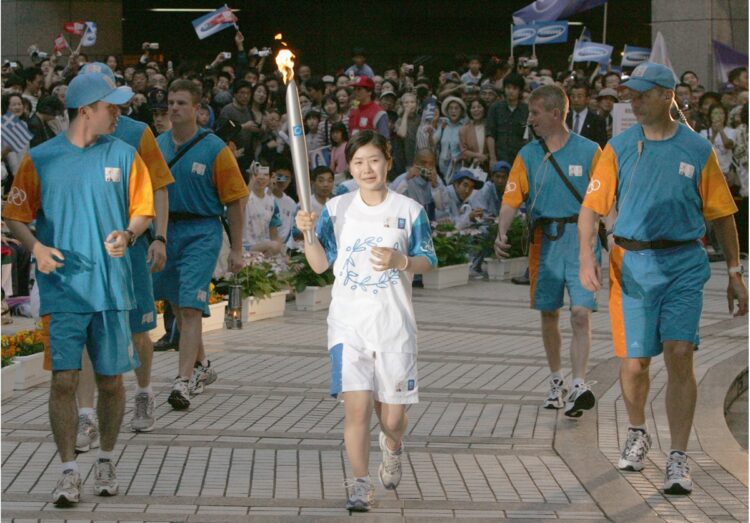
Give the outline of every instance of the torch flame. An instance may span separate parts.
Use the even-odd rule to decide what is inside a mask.
[[[281,49],[275,59],[277,66],[283,77],[284,84],[288,84],[293,79],[294,73],[293,68],[295,55],[288,49]]]
[[[275,40],[282,40],[283,36],[282,37],[282,33],[277,33],[274,37]]]

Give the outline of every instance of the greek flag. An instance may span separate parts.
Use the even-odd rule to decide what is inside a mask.
[[[203,39],[216,33],[222,30],[233,26],[236,27],[237,18],[228,6],[226,5],[211,12],[192,21],[194,29],[199,39]]]
[[[3,115],[2,126],[2,144],[10,147],[13,152],[19,153],[25,150],[33,137],[26,124],[16,116],[9,114]]]
[[[97,26],[95,22],[87,21],[86,24],[86,28],[81,40],[81,46],[86,47],[92,46],[96,43],[97,33]]]

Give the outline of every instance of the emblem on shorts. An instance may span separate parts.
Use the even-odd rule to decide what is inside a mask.
[[[105,181],[108,182],[117,183],[121,181],[121,169],[118,167],[105,167],[104,171]]]
[[[197,162],[193,162],[191,172],[203,176],[201,175],[205,175],[206,165]]]
[[[205,290],[199,290],[197,294],[197,300],[201,302],[206,302],[207,298],[207,294]]]
[[[576,177],[581,177],[583,174],[583,169],[581,165],[569,165],[569,176]]]
[[[689,179],[693,179],[694,175],[695,167],[691,164],[686,163],[684,162],[680,162],[679,169],[679,174]]]
[[[401,229],[405,229],[406,224],[406,220],[403,218],[398,218],[398,228]]]
[[[154,321],[154,313],[153,311],[147,313],[142,316],[141,324],[146,324],[150,323]]]
[[[413,379],[409,379],[407,383],[407,389],[408,391],[412,391],[415,389],[416,385],[416,381]]]

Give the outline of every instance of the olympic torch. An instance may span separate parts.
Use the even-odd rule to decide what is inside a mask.
[[[297,87],[293,71],[295,55],[288,49],[281,49],[275,58],[278,68],[283,76],[283,80],[286,86],[286,103],[288,119],[289,136],[298,195],[301,207],[306,213],[311,213],[311,194],[307,148]],[[310,231],[305,231],[305,239],[308,244],[313,244],[313,237]]]

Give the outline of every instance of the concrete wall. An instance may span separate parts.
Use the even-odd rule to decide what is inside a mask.
[[[709,89],[717,89],[719,82],[714,70],[712,39],[716,39],[744,53],[748,54],[748,0],[652,0],[652,42],[659,30],[665,38],[670,59],[678,75],[688,69],[695,71],[699,76],[702,84]]]
[[[97,41],[94,46],[81,49],[90,56],[101,57],[108,54],[122,54],[122,0],[4,0],[0,1],[2,38],[2,59],[21,60],[24,65],[31,65],[26,49],[32,44],[37,44],[40,49],[47,52],[52,52],[54,38],[62,31],[64,23],[80,20],[89,20],[97,23]],[[79,40],[78,36],[66,35],[71,46],[75,47]]]

